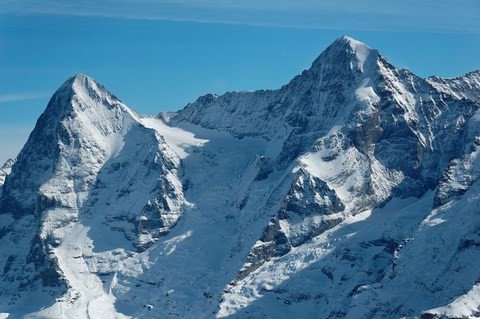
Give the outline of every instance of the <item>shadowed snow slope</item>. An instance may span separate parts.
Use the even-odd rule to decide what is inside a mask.
[[[68,80],[53,96],[20,154],[0,170],[0,243],[5,249],[0,258],[0,317],[57,318],[313,318],[398,318],[402,317],[453,318],[474,316],[480,312],[480,254],[479,162],[480,128],[478,71],[453,79],[421,78],[391,65],[378,51],[344,35],[329,46],[308,68],[279,90],[207,94],[174,114],[160,114],[157,118],[139,116],[92,79],[81,74]]]

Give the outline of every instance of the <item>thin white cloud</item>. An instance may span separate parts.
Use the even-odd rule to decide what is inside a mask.
[[[368,0],[361,1],[355,0],[332,1],[310,0],[192,0],[87,0],[82,1],[72,0],[57,1],[53,0],[3,0],[0,13],[31,14],[51,14],[159,20],[184,21],[289,27],[401,31],[447,31],[480,33],[480,20],[477,15],[480,10],[480,1],[474,0],[404,0],[400,1]]]
[[[43,98],[48,97],[48,93],[44,92],[25,92],[27,93],[22,93],[4,94],[0,94],[0,103],[12,102],[26,100],[31,100]]]

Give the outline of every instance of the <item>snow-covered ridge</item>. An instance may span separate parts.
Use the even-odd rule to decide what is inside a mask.
[[[472,100],[480,103],[480,70],[470,72],[463,76],[451,78],[430,77],[426,80],[440,91],[454,96],[457,98],[464,98]]]
[[[395,68],[377,50],[344,35],[327,48],[307,69],[279,90],[228,93],[224,95],[207,94],[178,112],[152,117],[139,116],[97,82],[83,74],[71,78],[55,93],[15,163],[4,169],[5,182],[0,194],[0,246],[8,247],[0,257],[0,317],[55,318],[223,318],[382,318],[421,317],[425,318],[472,317],[480,311],[478,294],[480,231],[477,206],[479,190],[479,134],[478,71],[456,79],[420,78],[409,71]]]
[[[268,139],[272,139],[287,126],[301,126],[308,125],[307,130],[325,131],[327,123],[344,120],[352,110],[333,110],[343,105],[342,100],[349,99],[349,92],[366,78],[374,77],[378,70],[377,61],[380,57],[378,51],[346,36],[342,36],[329,46],[313,63],[311,68],[296,77],[288,84],[277,90],[263,90],[252,92],[230,92],[222,96],[209,94],[188,105],[172,118],[172,124],[187,122],[198,124],[204,127],[229,131],[236,136],[260,136]],[[314,121],[310,122],[309,117],[316,113]],[[331,105],[328,110],[322,110],[327,103]],[[320,111],[322,116],[317,115]]]

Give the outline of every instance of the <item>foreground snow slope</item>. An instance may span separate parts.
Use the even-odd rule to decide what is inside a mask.
[[[377,50],[343,35],[314,60],[312,66],[279,90],[205,95],[175,114],[161,114],[158,118],[138,116],[92,79],[82,75],[70,79],[56,92],[17,159],[2,170],[5,180],[0,193],[0,241],[6,252],[1,255],[0,311],[4,317],[55,318],[178,318],[331,318],[470,317],[480,313],[479,279],[480,224],[478,203],[480,169],[478,155],[480,146],[478,72],[454,79],[420,78],[406,70],[395,69]]]

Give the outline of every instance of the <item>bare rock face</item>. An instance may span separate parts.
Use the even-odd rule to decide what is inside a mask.
[[[434,198],[434,207],[438,207],[457,197],[459,197],[465,193],[470,187],[473,184],[480,178],[480,159],[478,155],[480,143],[480,137],[476,137],[470,148],[470,150],[460,158],[453,160],[450,164],[447,170],[445,170],[440,180],[440,182]]]
[[[325,182],[309,174],[306,170],[300,169],[297,173],[278,213],[272,218],[263,232],[259,240],[250,252],[246,259],[245,266],[240,270],[237,281],[242,279],[265,263],[274,257],[280,257],[289,253],[292,247],[297,247],[311,240],[325,231],[333,227],[339,223],[344,219],[343,211],[345,207],[341,201],[337,196],[334,190],[330,189]]]

